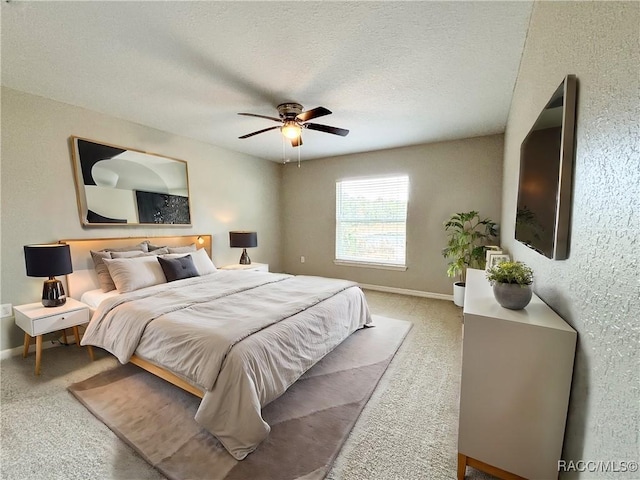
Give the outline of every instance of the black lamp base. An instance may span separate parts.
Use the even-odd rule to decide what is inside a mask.
[[[42,304],[46,307],[55,307],[63,305],[66,303],[66,295],[61,281],[57,280],[55,277],[51,277],[44,282],[42,298]]]
[[[244,248],[243,251],[242,255],[241,255],[239,263],[242,265],[250,265],[251,263],[251,261],[248,255],[246,248]]]

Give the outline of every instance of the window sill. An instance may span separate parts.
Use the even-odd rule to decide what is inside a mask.
[[[367,268],[387,270],[398,271],[406,271],[407,269],[406,265],[395,265],[375,263],[363,262],[359,262],[340,260],[334,260],[334,264],[340,266]]]

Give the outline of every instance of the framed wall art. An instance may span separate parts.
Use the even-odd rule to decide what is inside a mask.
[[[71,136],[71,146],[79,210],[82,226],[167,225],[191,226],[187,162],[185,161],[138,150],[101,143],[83,138]]]

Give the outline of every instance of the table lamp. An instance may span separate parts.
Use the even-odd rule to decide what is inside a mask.
[[[54,307],[63,305],[66,301],[66,297],[62,283],[54,277],[57,275],[65,275],[73,272],[70,254],[70,247],[66,244],[43,244],[41,245],[25,245],[24,248],[26,271],[27,276],[34,277],[49,277],[44,282],[42,298],[42,304],[46,307]]]
[[[252,248],[257,247],[257,232],[241,231],[229,231],[230,245],[231,248],[243,248],[243,252],[240,258],[239,263],[243,265],[248,265],[252,263],[247,253],[246,248]]]

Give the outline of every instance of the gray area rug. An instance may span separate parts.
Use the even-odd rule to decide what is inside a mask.
[[[269,437],[243,461],[234,460],[213,436],[199,426],[193,418],[200,400],[133,365],[119,366],[68,387],[74,396],[122,439],[134,448],[148,462],[171,479],[215,479],[236,480],[251,478],[282,480],[291,479],[307,480],[324,478],[348,435],[383,374],[411,327],[411,323],[374,315],[375,327],[357,331],[311,369],[282,396],[263,409],[263,417],[273,427]]]

